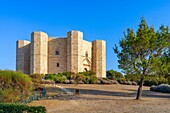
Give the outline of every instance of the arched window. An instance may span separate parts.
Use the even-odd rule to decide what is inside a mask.
[[[88,57],[88,52],[86,50],[85,56]]]
[[[87,68],[84,68],[84,71],[87,72],[88,71]]]

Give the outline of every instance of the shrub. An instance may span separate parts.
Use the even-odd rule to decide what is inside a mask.
[[[120,84],[125,84],[126,80],[126,78],[121,78],[117,80]]]
[[[68,79],[64,76],[57,75],[54,79],[55,82],[58,83],[62,83],[66,80]]]
[[[41,82],[42,84],[42,78],[43,80],[44,76],[43,74],[34,74],[29,76],[32,78],[33,86],[34,91],[35,90],[41,88],[42,88]]]
[[[71,79],[73,79],[74,80],[76,85],[78,85],[79,81],[83,81],[85,78],[86,77],[82,74],[76,73],[78,74],[75,74],[71,75]]]
[[[84,83],[87,84],[93,84],[97,83],[97,79],[98,80],[96,76],[85,76]]]
[[[31,78],[27,75],[25,74],[21,74],[23,73],[7,70],[1,70],[0,73],[0,95],[1,99],[0,102],[14,102],[24,99],[30,95],[32,88],[32,82]],[[6,98],[7,97],[9,98]]]
[[[46,108],[42,106],[35,106],[37,107],[33,106],[30,106],[18,104],[13,104],[5,103],[7,104],[1,103],[0,104],[0,113],[24,113],[22,112],[26,113],[24,112],[33,113],[46,113]]]
[[[46,80],[54,80],[54,79],[56,76],[56,74],[46,74],[45,77]]]
[[[73,72],[62,72],[64,73],[60,73],[67,78],[69,81],[71,79],[71,75],[76,74]]]

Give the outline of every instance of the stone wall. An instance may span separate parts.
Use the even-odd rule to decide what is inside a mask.
[[[95,72],[97,77],[101,77],[105,78],[106,76],[106,42],[102,40],[96,40],[92,42],[92,57],[93,55],[92,60],[92,71],[93,71]]]
[[[48,73],[52,73],[50,74],[57,73],[66,72],[67,70],[67,38],[49,38],[48,41]],[[58,53],[60,54],[56,55],[56,51],[60,52]],[[57,62],[60,65],[58,66],[57,67]]]
[[[18,40],[16,44],[16,71],[20,71],[26,74],[30,74],[30,42],[28,41],[22,40]]]
[[[80,53],[82,53],[79,55],[80,59],[79,65],[80,64],[81,64],[79,68],[79,72],[87,71],[85,70],[86,68],[88,72],[90,69],[91,71],[92,62],[91,64],[92,58],[92,43],[84,40],[82,42],[82,49]],[[87,53],[87,57],[86,55]]]
[[[31,59],[30,74],[36,74],[34,73],[43,74],[47,74],[48,72],[48,35],[46,33],[40,32],[33,32],[31,35]]]
[[[16,70],[18,71],[20,70],[28,74],[45,74],[49,73],[49,74],[65,72],[66,71],[73,72],[77,73],[78,72],[88,71],[91,70],[95,72],[97,77],[106,77],[106,42],[102,40],[98,40],[91,42],[93,43],[83,40],[83,33],[79,31],[74,30],[67,33],[67,37],[61,38],[49,38],[47,34],[43,32],[33,32],[31,35],[31,43],[27,41],[17,41],[17,53]],[[57,55],[56,51],[59,51],[58,55]]]
[[[80,60],[81,62],[81,58],[78,56],[81,55],[82,51],[82,45],[83,33],[79,31],[70,31],[69,33],[68,31],[67,44],[67,71],[74,72],[76,73],[79,72],[79,67],[81,67]]]

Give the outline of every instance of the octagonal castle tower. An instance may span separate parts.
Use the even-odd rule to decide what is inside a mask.
[[[92,42],[93,43],[83,40],[83,33],[79,31],[73,30],[67,33],[67,37],[48,37],[47,33],[41,32],[33,32],[31,35],[31,42],[23,40],[21,40],[17,41],[16,65],[16,70],[28,74],[51,74],[65,72],[75,72],[75,73],[87,71],[91,70],[96,73],[97,78],[98,77],[102,77],[102,78],[106,77],[106,42],[103,40],[96,40]]]

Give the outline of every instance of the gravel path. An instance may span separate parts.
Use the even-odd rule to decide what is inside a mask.
[[[122,85],[77,85],[79,86],[72,85],[60,84],[58,85],[68,89],[73,92],[74,92],[75,89],[80,89],[80,95],[78,96],[73,95],[73,96],[69,95],[65,95],[57,97],[53,99],[45,100],[35,101],[29,104],[30,105],[42,105],[46,107],[48,112],[49,113],[170,113],[170,95],[169,93],[165,93],[151,92],[148,87],[143,87],[143,96],[141,100],[135,100],[136,92],[138,86]]]

